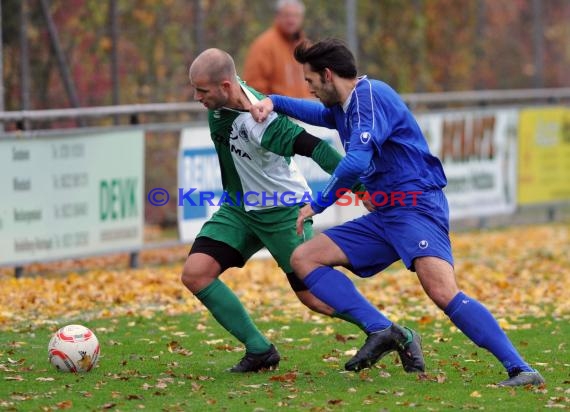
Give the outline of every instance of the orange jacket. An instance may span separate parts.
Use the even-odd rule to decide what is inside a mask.
[[[291,41],[287,39],[273,26],[256,38],[250,47],[246,58],[243,73],[243,80],[255,89],[265,94],[278,94],[290,96],[307,98],[312,97],[304,80],[302,65],[295,60],[293,54],[294,49],[300,42],[302,38],[296,41]]]

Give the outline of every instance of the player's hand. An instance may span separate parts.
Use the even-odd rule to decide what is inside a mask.
[[[270,98],[265,98],[258,102],[253,104],[250,108],[250,112],[255,121],[260,123],[264,122],[272,111],[273,111],[274,107],[273,103]]]
[[[309,204],[307,204],[299,210],[299,214],[296,223],[297,233],[299,236],[303,235],[304,223],[305,220],[315,215],[316,214],[313,210]]]
[[[375,206],[370,199],[363,199],[362,201],[363,205],[369,212],[373,212],[375,210]]]

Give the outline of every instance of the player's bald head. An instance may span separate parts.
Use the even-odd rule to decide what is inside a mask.
[[[234,60],[227,52],[216,48],[211,48],[204,51],[198,55],[191,65],[189,71],[189,75],[190,79],[207,76],[210,82],[215,83],[219,83],[226,80],[234,82],[236,78],[236,72]]]

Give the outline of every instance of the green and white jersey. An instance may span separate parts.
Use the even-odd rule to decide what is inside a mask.
[[[284,115],[272,113],[264,123],[257,123],[249,112],[226,108],[209,111],[208,118],[211,136],[217,153],[221,170],[222,185],[234,204],[243,206],[246,211],[255,210],[263,210],[274,207],[285,206],[280,200],[282,196],[295,194],[297,200],[311,195],[310,188],[291,157],[294,155],[293,147],[296,137],[304,130]],[[256,102],[264,96],[241,82],[242,88],[252,103]]]

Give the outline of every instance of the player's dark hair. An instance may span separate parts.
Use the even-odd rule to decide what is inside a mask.
[[[308,41],[304,41],[295,48],[294,56],[297,61],[302,64],[308,63],[313,71],[323,74],[325,68],[328,68],[339,76],[343,78],[351,79],[356,77],[357,73],[355,59],[352,53],[344,42],[338,39],[332,38],[328,38],[312,44]]]

